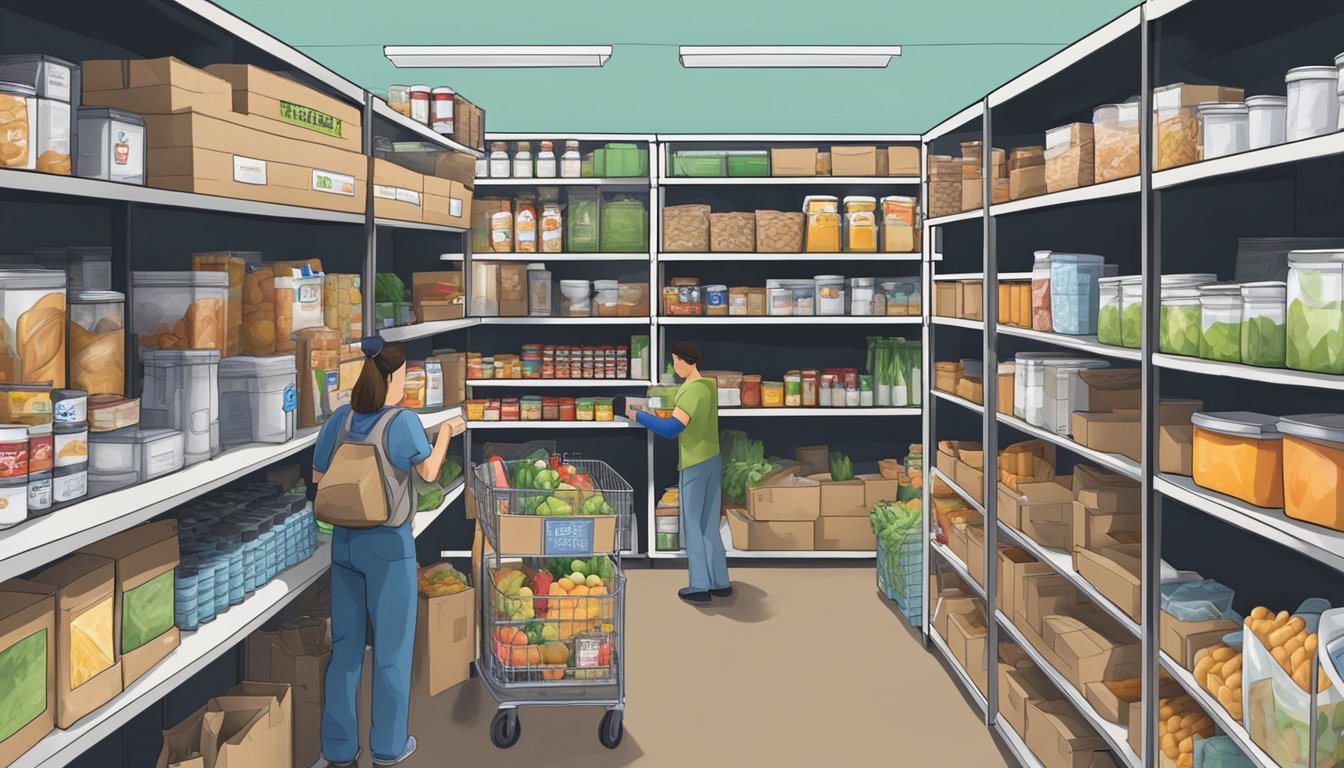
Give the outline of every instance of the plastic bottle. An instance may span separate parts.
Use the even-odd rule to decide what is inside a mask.
[[[553,148],[553,143],[550,141],[542,141],[540,144],[540,150],[537,154],[535,168],[535,176],[538,178],[555,178],[557,174],[557,163]]]
[[[269,582],[274,576],[276,572],[275,547],[275,533],[269,520],[261,520],[258,524],[258,589]]]
[[[197,585],[197,607],[199,624],[206,624],[213,620],[216,614],[215,605],[215,565],[212,558],[206,556],[200,548],[193,551],[192,558],[198,570]]]
[[[227,563],[228,574],[227,589],[227,598],[229,607],[241,604],[245,596],[243,581],[243,560],[240,540],[232,537],[230,539],[219,541],[216,545],[216,550],[220,558]]]
[[[513,158],[512,171],[513,178],[533,178],[533,164],[531,151],[529,142],[518,142],[516,151]]]
[[[490,178],[508,178],[510,175],[510,161],[507,150],[507,144],[504,142],[494,142],[491,146],[491,151],[489,157],[489,174]]]
[[[244,593],[249,596],[255,592],[258,586],[257,558],[258,554],[258,532],[254,523],[248,523],[243,529],[240,535],[243,553]]]
[[[181,630],[194,630],[199,626],[200,620],[199,610],[197,602],[198,588],[198,569],[195,565],[183,563],[175,569],[174,578],[174,623]]]
[[[563,178],[580,178],[582,174],[582,158],[579,149],[579,142],[574,140],[566,141],[566,150],[561,158],[560,165],[560,176]]]

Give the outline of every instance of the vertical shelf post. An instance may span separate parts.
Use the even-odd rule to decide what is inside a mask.
[[[987,99],[983,108],[982,137],[982,250],[984,259],[982,289],[983,353],[982,368],[983,400],[982,439],[984,462],[982,497],[986,513],[984,517],[985,557],[984,571],[985,609],[987,618],[986,677],[986,725],[992,730],[995,726],[998,710],[998,688],[997,659],[999,630],[996,609],[997,567],[997,479],[998,425],[996,417],[997,385],[997,363],[996,326],[998,302],[995,221],[991,215],[993,159],[992,144],[992,108]]]

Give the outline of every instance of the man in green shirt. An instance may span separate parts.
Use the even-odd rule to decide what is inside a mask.
[[[690,586],[679,591],[680,598],[695,603],[708,603],[712,596],[726,597],[732,594],[720,526],[722,463],[719,443],[716,382],[701,375],[697,368],[702,356],[698,348],[688,342],[680,341],[670,345],[675,373],[683,380],[674,397],[672,417],[661,418],[651,413],[627,408],[627,416],[662,437],[678,439],[678,463],[681,537],[687,554]]]

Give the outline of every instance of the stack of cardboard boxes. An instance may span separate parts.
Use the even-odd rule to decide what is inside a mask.
[[[1105,369],[1084,370],[1079,374],[1080,384],[1074,388],[1079,395],[1086,395],[1086,409],[1072,411],[1069,430],[1074,440],[1083,446],[1103,452],[1122,455],[1136,462],[1140,460],[1141,433],[1140,410],[1140,375],[1137,369]],[[1175,462],[1178,467],[1185,463],[1183,457],[1192,451],[1191,415],[1203,409],[1203,402],[1195,399],[1162,398],[1159,407],[1159,425],[1163,430],[1163,441],[1169,446],[1167,463]],[[1047,377],[1047,398],[1053,396],[1048,386],[1054,377]],[[1080,398],[1074,395],[1073,402],[1080,402]]]
[[[422,173],[408,164],[404,165],[381,157],[374,157],[371,161],[375,217],[381,218],[463,228],[470,228],[474,178],[474,164],[469,166],[455,161],[434,162],[432,173]],[[451,151],[436,154],[466,156]],[[389,156],[401,158],[397,153]]]
[[[728,508],[726,512],[734,548],[743,551],[870,551],[876,548],[876,542],[869,518],[870,507],[882,501],[894,501],[897,497],[898,481],[884,479],[877,475],[859,475],[853,480],[841,482],[831,480],[829,474],[802,475],[795,465],[764,478],[760,484],[748,489],[746,508]]]
[[[882,148],[871,146],[832,146],[829,151],[820,151],[815,147],[775,147],[771,149],[770,162],[771,175],[779,177],[841,176],[867,177],[872,176],[920,176],[920,152],[918,147],[902,146]]]
[[[983,284],[981,280],[940,280],[933,283],[933,310],[935,316],[979,321],[983,319]]]

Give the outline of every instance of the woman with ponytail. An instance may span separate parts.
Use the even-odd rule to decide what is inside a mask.
[[[405,395],[405,355],[401,346],[371,335],[360,342],[365,359],[349,405],[337,408],[320,432],[314,449],[313,480],[318,484],[329,469],[337,449],[346,442],[372,444],[396,508],[388,510],[389,522],[374,527],[354,528],[333,526],[331,571],[332,651],[326,675],[324,711],[321,729],[322,756],[330,767],[343,768],[359,764],[359,731],[356,708],[368,626],[372,624],[373,668],[371,749],[375,767],[401,764],[416,750],[416,740],[407,733],[417,599],[417,564],[410,522],[417,501],[412,471],[428,481],[436,480],[452,437],[465,431],[465,422],[456,417],[443,425],[432,446],[417,414],[398,405]]]

